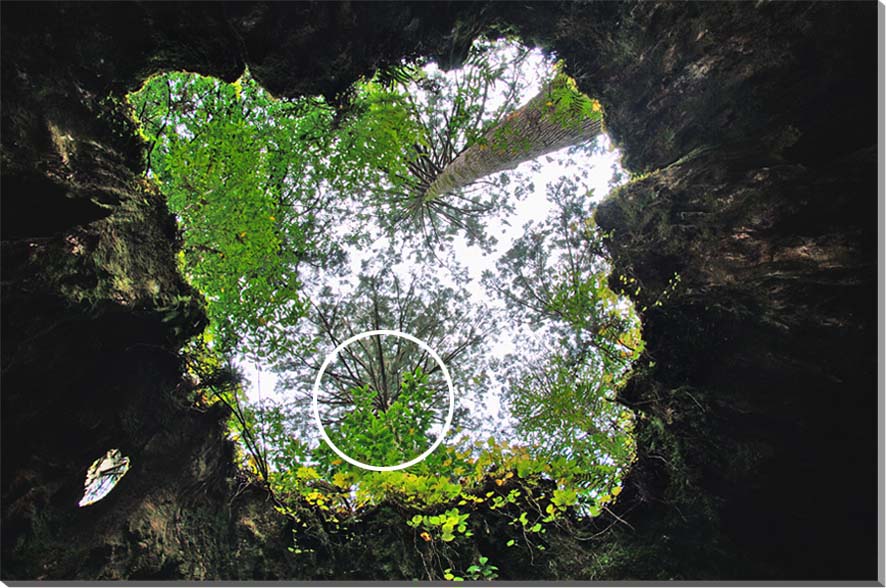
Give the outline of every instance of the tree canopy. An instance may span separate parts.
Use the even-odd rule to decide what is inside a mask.
[[[593,195],[574,178],[560,177],[547,184],[550,215],[539,214],[505,250],[496,250],[489,219],[505,216],[518,200],[538,192],[531,177],[513,168],[560,149],[592,144],[603,130],[601,105],[580,92],[561,64],[510,40],[478,40],[462,68],[445,73],[431,63],[406,63],[357,82],[339,106],[318,97],[274,98],[247,74],[233,84],[182,72],[154,77],[129,99],[148,146],[148,173],[161,187],[182,229],[181,271],[205,296],[210,328],[181,352],[192,378],[195,402],[224,402],[231,410],[231,436],[239,442],[243,463],[272,488],[283,510],[293,515],[306,500],[337,522],[385,499],[423,508],[455,503],[444,518],[418,515],[407,522],[427,541],[449,542],[468,534],[466,504],[516,504],[523,490],[512,487],[498,497],[478,491],[490,478],[519,480],[527,486],[553,480],[548,506],[530,520],[525,512],[512,523],[534,534],[575,508],[593,516],[618,493],[621,474],[633,458],[632,413],[616,402],[616,393],[643,348],[639,322],[626,300],[608,290],[609,267],[601,233],[593,221]],[[346,463],[318,438],[310,409],[313,382],[326,356],[349,337],[380,328],[410,333],[435,349],[451,373],[457,394],[452,431],[428,458],[402,472],[369,472]],[[374,465],[394,465],[421,455],[439,436],[449,408],[448,389],[439,364],[421,346],[394,336],[373,335],[343,348],[326,369],[318,395],[321,421],[330,439],[351,458]],[[485,297],[472,288],[466,267],[476,260],[439,263],[461,241],[499,259],[484,275]],[[248,396],[240,371],[246,360],[277,376],[278,391],[258,398]],[[493,342],[502,335],[509,335],[512,353],[493,359]],[[494,403],[500,403],[507,418],[492,424]],[[485,439],[479,430],[499,431]]]
[[[292,336],[311,343],[302,351],[294,351],[276,365],[276,369],[283,373],[283,384],[303,405],[310,401],[313,378],[327,354],[347,339],[367,331],[388,330],[406,332],[424,342],[439,355],[452,374],[457,385],[462,388],[482,377],[482,348],[488,324],[473,308],[465,292],[444,285],[432,275],[412,276],[406,283],[397,275],[389,271],[372,275],[360,275],[356,288],[337,295],[328,287],[321,291],[301,325],[302,329]],[[399,398],[405,377],[422,374],[424,388],[429,390],[439,406],[447,404],[448,387],[442,376],[441,367],[429,353],[414,343],[399,337],[375,335],[344,348],[326,371],[328,386],[324,388],[321,401],[330,418],[338,422],[342,408],[348,410],[353,404],[353,391],[368,388],[374,395],[374,403],[379,411],[387,411]],[[468,414],[460,408],[456,420],[456,424],[467,424]],[[302,428],[300,432],[307,437],[310,430]]]

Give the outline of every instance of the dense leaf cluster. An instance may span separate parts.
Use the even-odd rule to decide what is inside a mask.
[[[441,197],[425,198],[428,187],[462,152],[483,147],[489,132],[518,109],[531,85],[546,86],[552,112],[565,122],[601,118],[599,104],[580,93],[563,71],[514,43],[479,41],[462,71],[442,72],[432,65],[412,64],[354,84],[348,103],[336,109],[315,96],[283,101],[270,96],[247,75],[233,85],[182,72],[151,79],[129,99],[149,147],[148,173],[159,183],[183,231],[182,271],[206,297],[210,329],[184,350],[197,402],[223,402],[231,408],[231,430],[243,449],[243,463],[271,485],[282,510],[300,520],[305,502],[323,513],[327,525],[355,519],[365,508],[385,502],[420,511],[406,521],[430,550],[471,537],[471,511],[482,508],[499,513],[513,535],[509,541],[542,546],[546,528],[578,513],[596,515],[619,491],[621,473],[633,457],[632,415],[615,401],[615,393],[643,348],[639,323],[629,306],[606,287],[609,270],[589,196],[567,177],[548,185],[553,214],[533,221],[483,278],[491,299],[501,300],[502,314],[466,294],[466,274],[451,265],[415,265],[436,258],[459,235],[492,251],[484,219],[508,209],[513,199],[535,188],[513,171],[490,176]],[[427,459],[405,471],[371,472],[347,464],[326,445],[312,441],[311,384],[325,354],[356,333],[379,328],[410,332],[437,350],[453,374],[457,390],[480,400],[493,391],[490,373],[505,374],[502,400],[513,420],[514,441],[476,437],[477,416],[458,406],[451,435]],[[448,409],[447,389],[438,365],[422,348],[394,337],[374,336],[345,348],[329,366],[320,395],[321,419],[331,440],[351,458],[374,465],[400,464],[422,454],[437,437]],[[275,367],[288,400],[254,402],[245,395],[234,361],[238,356]],[[537,333],[516,340],[514,354],[489,362],[485,353],[491,334],[508,323],[513,332]],[[497,569],[486,558],[465,569],[468,578],[493,578]],[[407,279],[401,270],[405,250],[413,264]],[[437,573],[458,577],[438,561]]]

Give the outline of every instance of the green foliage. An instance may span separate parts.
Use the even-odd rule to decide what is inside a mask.
[[[232,440],[238,441],[237,447],[245,449],[238,452],[238,461],[246,469],[267,483],[270,478],[270,472],[265,441],[261,433],[260,418],[246,400],[242,386],[243,378],[238,369],[220,353],[208,345],[208,333],[191,340],[181,351],[181,358],[188,379],[192,402],[195,408],[202,409],[216,403],[224,404],[229,410],[228,425]]]
[[[472,581],[491,581],[498,578],[498,567],[489,563],[489,558],[481,555],[477,560],[477,564],[472,564],[464,571],[464,577],[455,575],[450,567],[444,570],[443,579],[451,581],[460,582],[466,579]]]
[[[390,403],[379,410],[378,393],[367,385],[352,389],[350,395],[353,402],[345,416],[333,426],[327,427],[327,434],[335,445],[347,455],[360,462],[378,466],[389,466],[409,461],[424,452],[432,442],[430,428],[434,421],[434,390],[429,386],[428,377],[419,366],[414,373],[404,373],[398,396]],[[335,459],[330,448],[322,444],[313,456],[322,464],[329,464]]]
[[[549,187],[549,198],[555,205],[554,214],[540,223],[531,223],[498,264],[498,276],[488,272],[484,278],[488,288],[501,295],[519,320],[529,320],[535,324],[552,322],[557,335],[572,357],[579,357],[591,348],[601,356],[609,373],[619,373],[642,352],[639,321],[630,309],[629,301],[616,295],[608,287],[609,266],[603,240],[604,236],[593,221],[593,208],[588,205],[590,195],[578,193],[574,182],[565,177]]]
[[[566,179],[551,190],[558,214],[530,226],[485,281],[506,300],[512,321],[549,333],[553,345],[543,351],[524,344],[509,362],[507,401],[521,441],[510,443],[494,436],[481,441],[464,432],[474,424],[463,409],[454,416],[455,431],[427,458],[407,471],[373,472],[351,466],[325,445],[311,442],[310,385],[325,353],[356,332],[382,328],[408,331],[436,349],[452,369],[457,388],[479,396],[489,384],[480,351],[490,328],[488,311],[468,299],[461,274],[450,287],[430,273],[407,284],[389,270],[400,258],[392,253],[378,262],[385,270],[364,267],[353,288],[324,286],[316,276],[342,275],[347,248],[365,247],[380,235],[366,232],[368,217],[377,216],[391,241],[408,241],[413,233],[440,245],[461,231],[478,243],[486,239],[479,216],[506,209],[508,175],[489,179],[468,190],[429,202],[422,196],[430,183],[459,153],[483,141],[487,132],[516,109],[528,76],[520,68],[526,49],[502,59],[493,42],[481,41],[472,51],[467,69],[452,73],[406,66],[356,83],[347,106],[336,111],[319,98],[275,100],[247,75],[233,85],[183,72],[152,78],[129,99],[149,150],[149,174],[159,183],[182,227],[181,271],[205,295],[211,328],[181,353],[193,380],[193,405],[202,408],[219,401],[230,409],[230,431],[242,450],[237,459],[272,488],[279,506],[302,529],[336,528],[358,520],[369,508],[395,504],[418,544],[437,559],[429,575],[454,580],[495,580],[499,569],[482,556],[444,564],[447,552],[480,532],[478,510],[498,521],[507,534],[496,538],[502,548],[545,551],[547,532],[585,514],[598,515],[620,491],[621,474],[633,457],[632,416],[614,398],[643,346],[638,322],[625,300],[610,291],[602,238],[583,195]],[[433,443],[449,404],[439,369],[423,350],[378,337],[339,355],[329,370],[331,385],[321,393],[327,434],[342,451],[365,464],[392,465],[414,459]],[[239,374],[228,359],[235,354],[274,364],[293,393],[291,402],[247,403]],[[572,79],[549,70],[548,108],[564,124],[601,117],[599,104],[580,93]],[[294,543],[292,553],[300,557],[311,550]],[[532,192],[533,186],[517,185],[513,193]],[[504,97],[493,106],[489,96],[496,91]]]
[[[551,108],[548,115],[564,127],[578,127],[589,121],[602,120],[603,115],[601,106],[599,102],[587,96],[579,90],[574,79],[564,74],[561,62],[558,66],[558,73],[554,77],[548,89],[546,100],[546,105]]]
[[[526,371],[511,391],[511,412],[520,419],[517,427],[540,455],[569,457],[584,473],[583,485],[597,488],[633,458],[633,444],[630,436],[632,423],[630,411],[614,403],[611,376],[603,371],[599,365],[573,365],[561,356],[553,356],[547,365],[537,367],[535,371]]]
[[[462,288],[446,286],[433,275],[417,275],[405,280],[385,268],[373,274],[358,276],[357,283],[347,289],[343,285],[335,295],[329,287],[321,290],[304,321],[289,333],[306,344],[280,357],[274,368],[281,374],[281,385],[296,402],[309,407],[312,401],[312,389],[304,383],[314,381],[322,359],[344,340],[359,332],[383,329],[405,331],[423,341],[440,355],[452,375],[455,386],[465,389],[482,381],[484,340],[488,322],[470,301]],[[435,424],[442,425],[449,405],[448,387],[439,364],[424,350],[411,341],[393,336],[374,336],[353,343],[342,350],[328,367],[318,396],[324,422],[333,422],[343,418],[343,412],[354,405],[354,391],[365,388],[375,396],[364,402],[387,412],[419,372],[425,378],[428,391],[433,394],[432,408]],[[291,432],[303,438],[314,434],[315,424],[306,411],[290,421]],[[454,426],[471,426],[470,416],[457,407],[453,420]]]
[[[148,169],[157,180],[183,229],[182,267],[189,280],[205,295],[215,345],[224,352],[237,351],[264,358],[285,344],[285,329],[305,314],[306,302],[300,294],[299,265],[305,262],[317,263],[331,258],[336,249],[317,237],[324,227],[317,217],[325,202],[310,191],[310,181],[321,180],[315,175],[323,150],[324,134],[333,120],[331,110],[314,98],[289,103],[273,99],[247,76],[232,85],[192,74],[175,73],[150,79],[139,92],[128,96],[149,146]]]
[[[406,522],[409,527],[424,529],[422,537],[432,541],[435,536],[444,542],[452,542],[458,533],[470,538],[474,534],[468,528],[469,513],[461,513],[458,508],[451,508],[440,515],[416,515]]]
[[[643,350],[639,321],[625,298],[620,298],[608,288],[608,268],[601,234],[594,223],[584,195],[577,194],[573,183],[564,178],[548,188],[555,207],[553,215],[541,223],[531,224],[499,263],[499,274],[486,273],[486,287],[503,295],[517,324],[547,324],[547,339],[557,342],[542,349],[531,348],[509,358],[509,408],[516,421],[516,430],[529,442],[535,457],[569,462],[560,466],[565,480],[580,490],[580,497],[590,512],[597,512],[596,501],[619,484],[618,474],[634,459],[632,412],[615,402],[615,394],[628,375],[630,365]]]
[[[409,241],[414,233],[428,245],[437,246],[450,241],[458,232],[466,235],[471,243],[487,248],[495,241],[485,233],[482,217],[511,208],[506,196],[506,177],[490,176],[457,193],[431,199],[425,197],[426,190],[457,156],[476,144],[484,142],[486,132],[518,108],[520,92],[529,84],[533,73],[543,77],[550,72],[531,72],[527,65],[531,51],[508,42],[478,39],[471,48],[466,65],[459,70],[443,72],[435,68],[405,68],[395,82],[383,83],[378,78],[361,84],[356,91],[359,115],[352,123],[356,146],[369,142],[380,155],[375,160],[361,159],[360,163],[378,172],[368,196],[378,212],[378,219],[392,239]],[[420,260],[424,252],[420,249],[415,252]],[[502,98],[493,101],[494,94]]]
[[[366,242],[373,237],[356,226],[335,240],[324,237],[346,216],[359,221],[373,213],[393,241],[409,240],[415,229],[428,240],[443,241],[464,230],[474,242],[488,243],[478,216],[507,207],[502,190],[490,190],[494,181],[476,195],[460,194],[455,202],[423,202],[422,195],[430,181],[451,161],[515,106],[519,88],[528,82],[519,65],[529,52],[521,49],[511,60],[502,58],[501,43],[479,41],[472,50],[469,67],[454,76],[405,66],[402,75],[364,80],[355,85],[348,107],[337,112],[318,97],[282,101],[269,96],[248,74],[233,84],[183,72],[154,77],[128,97],[148,148],[148,171],[157,180],[181,224],[184,240],[182,268],[192,283],[205,295],[215,345],[221,350],[258,358],[272,357],[288,345],[286,333],[307,311],[307,298],[302,290],[304,264],[335,272],[346,245]],[[506,92],[505,100],[493,108],[486,100],[495,88]]]
[[[575,80],[563,73],[562,63],[553,67],[554,75],[543,87],[539,93],[520,109],[507,115],[495,128],[480,140],[480,148],[514,155],[522,153],[530,154],[538,147],[534,144],[534,139],[525,135],[525,126],[552,122],[554,126],[574,132],[579,132],[589,127],[590,123],[602,120],[602,108],[599,102],[587,96],[578,89]]]

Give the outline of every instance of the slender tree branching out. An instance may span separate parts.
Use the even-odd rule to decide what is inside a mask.
[[[563,74],[558,75],[525,105],[511,113],[484,134],[482,139],[468,145],[442,167],[423,193],[422,202],[428,206],[442,197],[462,190],[481,178],[517,167],[521,163],[560,149],[592,140],[602,132],[602,118],[598,105],[579,92],[571,79]]]
[[[427,193],[439,178],[446,177],[451,164],[474,145],[485,140],[485,134],[518,109],[521,94],[536,77],[550,76],[552,71],[534,71],[527,67],[533,52],[523,48],[514,48],[501,43],[479,42],[474,46],[464,69],[446,73],[433,69],[403,68],[404,76],[381,76],[359,85],[354,97],[355,108],[338,147],[350,151],[355,146],[367,147],[375,156],[361,160],[367,167],[366,196],[378,209],[381,223],[394,235],[401,237],[414,231],[428,244],[435,245],[461,232],[473,243],[484,244],[489,240],[483,229],[482,216],[509,207],[501,178],[476,176],[445,198],[426,198]]]
[[[599,104],[581,93],[571,78],[553,68],[546,72],[550,76],[537,94],[521,107],[517,105],[517,89],[525,82],[519,69],[511,70],[496,63],[487,51],[476,50],[464,75],[427,77],[389,87],[365,85],[363,97],[376,102],[367,111],[392,117],[391,112],[378,108],[379,103],[406,113],[400,122],[410,124],[412,136],[405,143],[400,167],[382,166],[378,198],[393,215],[393,228],[407,220],[431,243],[443,240],[454,231],[461,231],[476,243],[484,240],[480,218],[502,206],[502,185],[496,181],[496,174],[513,169],[520,164],[556,150],[593,140],[602,130],[602,115]],[[506,87],[501,107],[492,112],[488,108],[490,89],[497,84]]]
[[[535,189],[515,167],[561,148],[586,145],[602,132],[600,104],[581,93],[561,65],[513,42],[478,40],[462,69],[444,73],[431,64],[400,65],[355,83],[346,103],[331,105],[318,96],[279,101],[266,93],[247,74],[233,84],[182,72],[156,77],[130,98],[148,148],[148,177],[157,180],[182,228],[181,272],[204,294],[211,326],[185,364],[209,399],[193,401],[201,411],[210,400],[226,405],[243,462],[293,504],[309,501],[334,518],[385,499],[431,512],[442,504],[478,504],[469,490],[493,482],[502,490],[515,477],[528,489],[545,475],[559,482],[536,521],[520,521],[524,537],[563,515],[581,499],[597,513],[617,491],[620,475],[632,456],[631,415],[613,400],[642,346],[639,324],[624,300],[607,289],[609,267],[588,194],[567,178],[549,185],[554,214],[531,222],[483,280],[500,309],[470,298],[466,269],[400,264],[407,255],[424,262],[459,235],[491,252],[486,222]],[[313,383],[328,353],[356,335],[378,330],[397,330],[419,338],[439,354],[456,387],[455,428],[473,429],[480,423],[469,411],[497,393],[512,417],[516,441],[451,436],[408,474],[376,476],[351,467],[317,439],[311,411]],[[450,407],[442,366],[419,344],[393,335],[372,335],[344,346],[326,368],[319,392],[320,415],[329,438],[348,454],[369,464],[390,465],[418,456],[437,438]],[[234,355],[273,367],[278,377],[278,398],[248,403],[243,387],[228,374]],[[411,519],[424,542],[446,544],[469,530],[460,511]],[[489,350],[502,328],[501,314],[512,324],[514,354],[492,361]],[[541,332],[545,345],[533,344],[532,332]],[[495,409],[490,405],[477,413],[488,419]]]
[[[393,272],[360,276],[356,289],[339,298],[327,289],[311,307],[301,334],[314,340],[308,352],[291,354],[276,366],[284,376],[282,385],[289,392],[309,403],[312,382],[326,355],[349,338],[364,332],[384,329],[405,332],[423,341],[440,356],[457,385],[463,385],[483,372],[479,360],[489,326],[468,302],[466,294],[444,286],[431,277],[413,278],[406,284]],[[400,397],[405,375],[421,372],[427,380],[425,384],[432,392],[437,421],[441,422],[448,407],[448,387],[439,364],[426,350],[409,340],[389,335],[373,335],[346,346],[329,366],[324,374],[321,404],[327,411],[323,415],[333,423],[342,420],[344,412],[354,404],[353,391],[365,387],[377,393],[372,403],[378,412],[385,412]],[[464,420],[467,416],[461,413],[458,420]]]
[[[642,350],[639,322],[626,303],[608,289],[609,268],[600,231],[592,221],[593,208],[571,180],[563,178],[548,186],[549,198],[555,206],[547,219],[527,224],[523,235],[499,261],[497,272],[487,272],[483,278],[488,289],[506,301],[512,321],[519,325],[543,327],[543,337],[557,345],[529,345],[504,360],[509,382],[506,395],[517,431],[530,441],[539,456],[569,455],[591,482],[598,482],[630,461],[634,452],[630,436],[632,421],[630,413],[614,401],[615,390],[621,385],[631,365]]]

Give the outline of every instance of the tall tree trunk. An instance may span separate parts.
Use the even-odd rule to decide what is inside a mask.
[[[512,169],[522,163],[548,153],[592,139],[602,131],[602,116],[589,116],[581,110],[558,107],[558,96],[554,89],[570,80],[564,76],[559,76],[524,106],[512,113],[485,134],[484,139],[467,147],[440,172],[423,195],[423,202],[427,203],[442,195],[465,187],[484,176]],[[570,90],[572,101],[589,100],[577,90]]]

